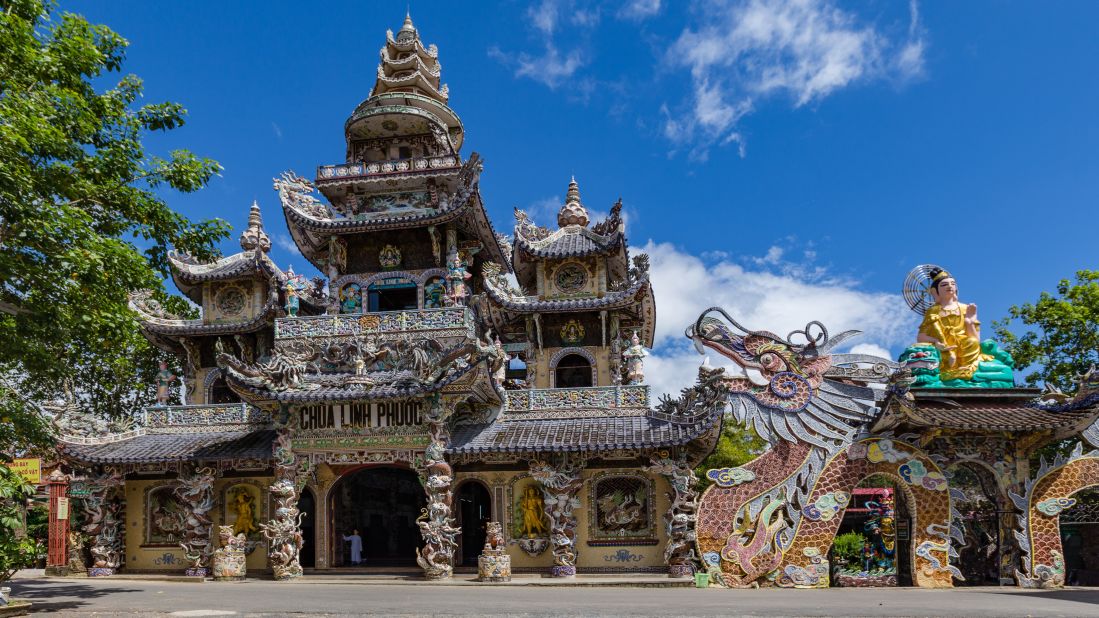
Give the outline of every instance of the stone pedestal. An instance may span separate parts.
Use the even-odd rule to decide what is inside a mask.
[[[244,534],[234,535],[232,526],[220,526],[219,531],[221,546],[214,553],[212,561],[213,577],[215,581],[235,581],[244,580],[246,573],[246,555],[247,541]]]
[[[478,557],[478,580],[482,582],[506,582],[511,581],[511,563],[510,556],[501,550],[491,550],[491,553],[487,552]]]
[[[558,578],[574,578],[576,575],[576,567],[573,565],[555,565],[551,567],[551,577]]]

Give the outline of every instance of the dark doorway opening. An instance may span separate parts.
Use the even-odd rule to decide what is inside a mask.
[[[416,522],[426,504],[426,495],[416,474],[406,469],[388,467],[362,468],[341,478],[331,492],[333,566],[351,566],[350,544],[342,538],[358,528],[363,544],[362,554],[364,566],[416,566],[416,552],[423,544],[422,537]]]
[[[466,481],[459,489],[457,494],[458,506],[458,523],[462,532],[459,538],[460,550],[459,554],[461,566],[467,566],[476,565],[486,539],[486,524],[491,518],[491,501],[489,492],[481,483],[474,481]]]
[[[368,290],[368,311],[373,312],[408,310],[414,310],[418,308],[418,289],[416,285],[410,284],[384,285],[371,285]]]
[[[1099,586],[1099,489],[1088,489],[1071,496],[1078,501],[1075,505],[1061,512],[1060,517],[1060,529],[1066,572],[1066,583],[1071,586]]]
[[[950,468],[950,488],[965,494],[965,499],[956,499],[954,506],[962,517],[957,523],[961,526],[965,542],[956,548],[960,556],[952,562],[961,570],[965,580],[954,579],[954,586],[1000,585],[1002,566],[1002,538],[999,522],[1002,516],[1011,512],[998,508],[998,495],[997,482],[991,471],[978,464],[964,462]],[[1009,569],[1003,576],[1010,577]]]
[[[555,369],[555,388],[580,388],[593,386],[592,365],[586,358],[577,354],[569,354],[560,360]]]
[[[228,386],[224,377],[218,377],[211,386],[210,391],[210,400],[206,403],[214,404],[235,403],[240,402],[240,398]]]
[[[316,547],[315,534],[315,517],[316,507],[314,495],[309,489],[303,489],[297,507],[302,516],[301,523],[301,528],[303,539],[303,545],[300,552],[299,563],[304,568],[311,568],[315,566]]]

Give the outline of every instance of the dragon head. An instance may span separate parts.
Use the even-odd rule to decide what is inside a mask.
[[[685,332],[702,355],[707,347],[733,362],[739,373],[722,377],[722,385],[729,393],[735,415],[740,422],[753,425],[759,436],[770,441],[780,438],[793,442],[806,441],[823,446],[830,441],[850,437],[854,427],[870,420],[874,407],[863,402],[879,399],[873,390],[864,385],[869,382],[886,382],[899,366],[890,360],[862,354],[832,354],[835,347],[860,333],[851,329],[831,337],[822,322],[814,321],[784,337],[768,331],[756,331],[745,328],[721,308],[713,307],[703,312]]]

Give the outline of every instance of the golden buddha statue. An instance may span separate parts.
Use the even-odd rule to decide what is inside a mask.
[[[978,369],[978,362],[993,360],[993,356],[981,353],[980,322],[977,317],[977,305],[959,302],[956,281],[950,273],[937,267],[930,271],[931,286],[929,290],[935,302],[924,314],[916,341],[933,345],[941,353],[940,374],[942,382],[957,379],[970,380]]]

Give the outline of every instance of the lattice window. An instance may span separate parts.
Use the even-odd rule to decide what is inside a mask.
[[[651,479],[639,475],[610,473],[595,478],[591,484],[589,528],[590,538],[597,541],[619,540],[623,541],[654,540],[654,504],[653,485]]]

